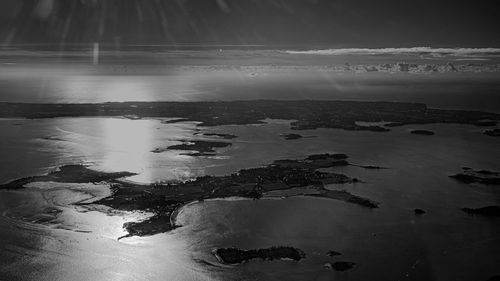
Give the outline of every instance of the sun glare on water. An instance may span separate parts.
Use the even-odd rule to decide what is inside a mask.
[[[110,118],[100,120],[103,134],[103,142],[104,148],[101,150],[104,154],[102,162],[102,168],[112,171],[129,171],[141,173],[141,178],[145,180],[151,179],[147,168],[150,163],[150,152],[152,145],[152,131],[154,129],[150,120],[136,120],[132,121],[124,119]]]

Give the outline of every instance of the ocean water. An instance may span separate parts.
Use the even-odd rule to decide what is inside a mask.
[[[500,228],[497,220],[466,215],[459,208],[500,204],[500,190],[494,186],[461,184],[447,176],[461,171],[462,166],[500,171],[498,139],[481,134],[484,128],[453,124],[411,125],[394,128],[388,133],[358,132],[329,129],[300,131],[308,139],[284,140],[279,134],[290,133],[289,120],[267,120],[268,124],[240,126],[198,127],[194,122],[165,124],[158,119],[95,118],[59,118],[38,120],[0,119],[0,181],[5,182],[20,177],[43,174],[66,164],[83,163],[97,170],[137,172],[130,180],[143,183],[170,180],[183,180],[202,175],[225,175],[245,168],[266,165],[277,159],[300,158],[316,153],[347,153],[352,163],[388,167],[383,170],[367,170],[352,166],[332,169],[364,181],[353,185],[332,185],[327,188],[340,189],[380,202],[380,208],[371,210],[336,200],[297,197],[285,199],[247,200],[215,200],[192,204],[183,208],[177,219],[183,226],[171,232],[150,237],[117,239],[124,234],[123,222],[143,219],[150,214],[118,212],[101,207],[81,208],[72,203],[104,197],[109,194],[109,187],[102,184],[33,184],[23,191],[0,191],[0,280],[368,280],[485,280],[500,273]],[[473,109],[500,112],[500,72],[388,73],[330,71],[330,65],[396,63],[400,61],[422,64],[471,63],[497,65],[496,57],[399,54],[344,54],[340,55],[292,54],[277,50],[231,51],[210,50],[202,52],[131,53],[121,57],[114,53],[103,57],[101,66],[89,65],[86,53],[67,57],[53,52],[0,53],[0,101],[23,102],[187,101],[261,99],[332,99],[424,102],[433,107]],[[287,244],[303,249],[308,257],[299,263],[283,261],[253,262],[237,266],[222,266],[210,252],[216,247],[260,248]],[[169,146],[185,139],[213,139],[194,134],[204,132],[237,134],[230,147],[219,150],[216,158],[181,156],[179,151],[152,153],[153,149]],[[358,263],[351,271],[342,272],[325,270],[323,264],[337,261],[350,261]],[[429,129],[437,133],[433,137],[409,134],[412,129]],[[413,208],[426,209],[426,215],[414,217]],[[324,254],[330,250],[341,252],[341,256],[330,258]]]
[[[335,189],[345,189],[355,194],[370,198],[381,203],[380,209],[369,210],[339,201],[305,198],[292,198],[281,200],[205,202],[188,207],[178,218],[187,226],[179,231],[185,231],[194,241],[192,248],[211,262],[215,262],[213,257],[207,254],[210,248],[224,246],[236,246],[244,248],[255,248],[276,245],[293,245],[305,250],[309,258],[297,264],[254,262],[237,267],[232,271],[221,271],[222,280],[233,280],[244,276],[251,280],[282,280],[284,275],[289,280],[366,280],[372,278],[383,280],[485,280],[498,271],[499,229],[496,219],[488,219],[464,215],[459,209],[465,206],[482,206],[499,204],[500,194],[496,187],[461,184],[447,177],[465,165],[496,170],[500,167],[496,161],[499,151],[495,139],[479,137],[481,130],[470,126],[450,125],[430,125],[401,128],[387,134],[380,134],[324,130],[313,132],[318,138],[304,139],[301,144],[305,151],[314,152],[318,149],[333,152],[344,152],[351,156],[351,162],[367,165],[379,165],[390,168],[386,170],[366,170],[355,167],[336,168],[332,170],[362,179],[366,183],[347,186],[331,186]],[[324,263],[338,260],[358,262],[358,266],[353,271],[336,273],[321,269]],[[437,133],[436,138],[414,137],[409,134],[409,128],[432,129]],[[340,257],[332,258],[324,256],[329,249],[343,253]],[[422,208],[428,213],[421,217],[414,217],[413,208]],[[286,153],[291,156],[301,152],[288,146]]]
[[[340,201],[299,197],[280,200],[208,201],[189,205],[180,212],[177,222],[184,226],[169,233],[150,237],[115,240],[123,235],[122,224],[148,214],[118,213],[103,209],[81,209],[70,203],[102,197],[109,193],[107,186],[55,184],[34,185],[23,191],[2,191],[0,198],[2,233],[2,251],[0,273],[10,280],[29,280],[36,276],[42,280],[223,280],[360,280],[375,276],[390,280],[482,280],[497,273],[500,230],[496,220],[466,215],[459,208],[499,204],[500,194],[496,187],[462,184],[447,177],[465,166],[481,169],[500,170],[497,160],[500,156],[497,140],[482,134],[482,129],[474,126],[444,124],[404,126],[387,133],[359,132],[325,129],[302,131],[303,135],[312,137],[292,141],[283,139],[279,134],[290,132],[288,120],[271,120],[263,125],[198,128],[192,123],[163,124],[158,120],[132,120],[116,118],[58,118],[46,120],[1,120],[3,156],[1,160],[3,181],[23,175],[40,174],[63,164],[85,163],[96,169],[115,171],[128,170],[140,173],[130,180],[143,182],[180,179],[206,174],[227,174],[243,168],[264,165],[276,159],[300,158],[313,153],[336,152],[348,153],[353,163],[389,167],[385,170],[367,170],[353,166],[333,169],[338,172],[362,179],[365,183],[328,187],[335,189],[343,189],[382,203],[379,209],[370,210]],[[308,257],[300,262],[254,262],[238,266],[221,266],[210,252],[215,247],[261,248],[275,245],[289,245],[302,248]],[[156,154],[149,151],[159,146],[173,144],[175,140],[192,137],[197,130],[238,134],[231,147],[220,151],[216,158],[199,158],[181,156],[178,151]],[[348,272],[334,272],[323,269],[323,263],[340,260],[357,262],[357,266]],[[419,136],[408,133],[413,129],[429,129],[436,132],[435,136]],[[63,211],[54,218],[45,215],[49,206]],[[428,213],[418,218],[413,215],[413,208],[424,208]],[[329,250],[341,252],[341,256],[332,259],[324,254]],[[141,134],[129,135],[131,129]]]

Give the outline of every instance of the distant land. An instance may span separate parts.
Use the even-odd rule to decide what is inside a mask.
[[[74,117],[121,117],[134,116],[134,119],[147,118],[178,118],[179,122],[184,121],[190,121],[199,122],[199,126],[240,125],[265,123],[265,119],[281,119],[292,120],[290,129],[301,130],[323,128],[335,128],[347,130],[360,130],[380,132],[390,131],[390,127],[413,124],[452,123],[484,126],[485,122],[492,126],[496,125],[500,119],[500,114],[477,111],[473,111],[429,108],[424,104],[418,103],[342,101],[306,100],[281,101],[277,100],[249,100],[224,102],[220,101],[204,102],[124,102],[65,104],[0,103],[0,118],[10,118],[17,117],[34,119],[39,118]],[[358,121],[369,122],[385,122],[385,125],[358,125]]]

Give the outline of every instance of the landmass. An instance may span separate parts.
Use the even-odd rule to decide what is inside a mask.
[[[341,255],[341,253],[331,250],[327,252],[326,251],[326,255],[330,257],[337,256],[337,255]]]
[[[496,126],[498,123],[498,121],[492,120],[480,120],[474,123],[474,125],[481,127],[485,127]]]
[[[336,262],[332,264],[333,263],[328,263],[324,264],[324,268],[326,269],[338,271],[345,271],[353,268],[356,264],[357,263],[351,262],[339,261],[341,262]]]
[[[466,213],[474,215],[478,215],[490,217],[499,217],[500,215],[500,206],[485,206],[487,207],[475,208],[462,208],[462,211],[466,212]]]
[[[183,122],[187,122],[191,121],[190,119],[186,118],[174,118],[176,119],[166,120],[162,120],[161,123],[166,124],[171,124]],[[114,115],[110,115],[111,117]],[[156,117],[160,117],[162,116],[158,116]]]
[[[219,137],[225,139],[232,139],[237,138],[237,136],[232,134],[216,133],[204,133],[201,135],[208,136],[212,136]]]
[[[412,134],[421,135],[434,135],[435,133],[431,131],[427,130],[412,130],[411,132]]]
[[[235,265],[250,261],[256,259],[267,260],[271,261],[276,259],[287,260],[299,261],[307,256],[305,254],[302,250],[296,248],[290,247],[270,247],[272,248],[259,249],[243,250],[236,248],[222,248],[216,249],[212,252],[218,260],[222,263]]]
[[[384,125],[386,127],[398,127],[406,125],[405,123],[401,122],[390,122]]]
[[[417,215],[422,215],[426,213],[426,212],[425,210],[416,208],[415,210],[414,208],[414,214]]]
[[[500,185],[500,173],[498,172],[486,170],[474,170],[470,168],[464,166],[463,171],[464,172],[449,176],[450,177],[455,179],[461,182],[469,184],[472,183],[477,183],[489,185]]]
[[[428,108],[425,104],[417,103],[342,101],[306,100],[283,101],[279,100],[249,100],[242,101],[184,102],[111,102],[107,103],[55,104],[9,103],[4,102],[0,103],[0,118],[13,118],[17,117],[32,118],[77,117],[89,117],[93,116],[108,117],[137,116],[137,118],[177,118],[162,122],[167,123],[190,121],[198,122],[198,126],[241,125],[252,124],[264,124],[266,119],[279,119],[292,120],[290,129],[301,130],[324,128],[335,128],[347,130],[360,130],[382,132],[390,130],[380,126],[360,126],[355,122],[388,122],[385,127],[397,125],[443,123],[452,123],[476,125],[483,120],[490,120],[496,123],[500,118],[500,114],[474,111]]]
[[[357,164],[349,163],[349,165],[362,168],[367,169],[375,169],[373,170],[382,169],[388,169],[387,167],[383,167],[374,165],[361,165]]]
[[[111,196],[92,202],[79,203],[79,205],[90,205],[95,204],[104,205],[117,210],[149,212],[151,216],[143,221],[126,223],[124,227],[129,233],[123,237],[152,235],[169,231],[178,226],[175,221],[177,213],[187,203],[209,199],[233,197],[239,197],[257,199],[264,197],[270,192],[291,190],[295,188],[308,187],[293,196],[308,196],[338,200],[353,204],[370,209],[379,207],[377,203],[344,190],[329,190],[324,187],[328,184],[343,184],[356,183],[361,181],[342,174],[318,171],[319,169],[348,164],[346,154],[319,154],[309,156],[305,159],[293,160],[276,160],[272,164],[257,168],[243,169],[236,173],[225,176],[202,176],[189,181],[144,185],[124,181],[119,178],[135,175],[127,172],[111,173],[93,171],[84,166],[73,165],[61,167],[58,171],[42,176],[29,177],[20,179],[1,185],[0,188],[21,188],[30,182],[45,181],[52,181],[72,183],[77,182],[82,183],[105,182],[110,184],[112,192]]]
[[[125,172],[117,172],[109,173],[92,170],[83,165],[67,165],[58,168],[57,170],[41,176],[32,176],[19,179],[0,185],[0,189],[19,189],[32,182],[52,182],[75,183],[93,183],[113,180],[116,179],[136,175],[135,173]]]
[[[496,137],[500,137],[500,129],[495,129],[491,130],[488,130],[484,131],[484,134],[489,136]]]
[[[293,133],[290,133],[286,134],[282,134],[281,136],[285,138],[287,140],[294,140],[303,138],[303,136],[299,134]]]
[[[349,157],[347,154],[339,153],[332,154],[326,153],[324,154],[317,154],[311,155],[306,158],[306,160],[310,160],[314,161],[319,160],[323,160],[332,159],[337,161],[340,160],[345,160],[349,158]]]
[[[123,117],[130,120],[140,120],[141,118],[140,116],[134,115],[126,115],[124,116]]]
[[[222,148],[227,147],[232,145],[232,143],[228,142],[209,141],[201,140],[181,140],[182,144],[175,145],[169,146],[165,148],[156,148],[150,152],[156,153],[160,153],[169,150],[171,150],[196,151],[194,152],[183,153],[183,155],[196,156],[208,156],[215,155],[216,151],[215,148]]]

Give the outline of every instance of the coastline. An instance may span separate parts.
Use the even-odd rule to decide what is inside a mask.
[[[277,160],[267,166],[240,170],[238,173],[224,176],[205,176],[183,182],[173,183],[144,185],[127,182],[119,179],[135,174],[126,172],[117,172],[109,173],[96,171],[77,165],[63,166],[56,170],[45,175],[17,179],[0,186],[4,189],[20,189],[33,182],[68,182],[83,183],[102,182],[109,183],[111,190],[111,195],[96,201],[82,203],[78,205],[104,205],[118,210],[131,211],[146,211],[154,214],[144,220],[136,222],[128,222],[123,226],[129,234],[118,239],[133,236],[147,236],[169,231],[177,227],[177,216],[186,204],[193,204],[200,200],[220,199],[233,200],[241,200],[241,198],[258,199],[265,197],[266,191],[276,191],[309,186],[313,189],[311,194],[301,193],[297,195],[301,195],[340,200],[368,208],[377,208],[379,203],[374,202],[369,199],[354,195],[345,190],[327,190],[324,186],[331,183],[348,184],[359,182],[356,178],[351,178],[342,174],[318,171],[317,169],[338,166],[339,161],[343,165],[349,164],[345,160],[348,156],[344,154],[321,154],[310,156],[301,160]]]
[[[395,151],[403,156],[406,150],[411,151],[415,145],[429,144],[432,149],[428,151],[422,149],[416,150],[420,155],[433,158],[435,154],[431,151],[437,151],[436,148],[445,146],[438,144],[437,146],[432,144],[441,139],[423,139],[412,137],[409,133],[409,127],[406,127],[393,129],[393,133],[385,134],[378,134],[370,132],[351,132],[339,130],[320,129],[318,132],[325,141],[331,142],[330,147],[338,148],[334,152],[341,151],[351,155],[353,163],[380,165],[384,167],[390,167],[390,169],[379,171],[371,171],[363,169],[358,169],[357,167],[343,166],[334,170],[344,172],[360,178],[367,182],[359,185],[352,190],[369,197],[375,193],[376,198],[383,203],[382,208],[373,212],[369,210],[365,210],[357,211],[358,207],[340,202],[342,204],[331,204],[325,200],[318,200],[314,199],[305,201],[310,203],[315,202],[320,206],[324,205],[322,211],[327,211],[332,207],[334,211],[327,213],[334,217],[340,214],[343,216],[353,212],[357,213],[360,212],[356,218],[361,225],[365,224],[364,219],[386,222],[383,217],[390,217],[392,211],[398,211],[394,215],[399,217],[403,216],[408,220],[415,220],[415,226],[425,232],[425,223],[432,222],[439,218],[443,219],[443,211],[448,218],[450,215],[455,225],[458,218],[460,224],[464,219],[467,223],[471,223],[476,226],[480,227],[485,223],[492,226],[494,222],[484,222],[482,218],[478,216],[470,216],[460,210],[460,207],[481,207],[483,204],[474,205],[473,201],[466,201],[466,199],[459,199],[460,201],[453,197],[449,199],[449,204],[442,208],[435,205],[435,200],[428,204],[421,201],[412,194],[413,190],[419,190],[421,187],[413,186],[409,186],[402,189],[398,186],[394,187],[398,194],[401,192],[406,194],[410,197],[416,199],[408,201],[403,201],[399,200],[398,206],[402,206],[402,210],[398,208],[394,209],[394,201],[381,199],[377,194],[384,191],[386,184],[391,185],[396,185],[401,184],[401,181],[397,182],[388,182],[386,183],[381,181],[384,177],[392,175],[403,171],[406,176],[407,172],[413,171],[412,167],[406,165],[400,166],[401,162],[397,159],[393,161],[390,155],[387,156],[391,159],[388,163],[385,157],[379,157],[373,156],[362,157],[363,150],[358,153],[353,148],[345,149],[346,146],[341,146],[337,144],[341,141],[346,141],[343,136],[338,142],[330,141],[345,135],[349,136],[348,140],[354,141],[360,137],[369,140],[368,137],[374,135],[376,140],[380,142],[385,139],[393,137],[404,138],[407,146],[404,151],[399,150]],[[466,165],[473,168],[482,169],[488,168],[494,170],[498,170],[496,162],[491,162],[491,167],[480,162],[474,161],[473,155],[469,155],[466,162],[462,162],[456,159],[448,163],[446,167],[440,167],[440,171],[446,171],[442,180],[431,174],[431,176],[428,181],[425,181],[426,185],[432,185],[433,180],[437,180],[441,186],[446,188],[448,191],[443,190],[443,188],[435,189],[435,192],[447,192],[446,194],[455,196],[452,194],[458,192],[461,194],[464,193],[468,196],[471,195],[467,187],[459,183],[454,183],[453,179],[447,179],[447,176],[459,170],[461,165]],[[456,131],[467,132],[467,139],[474,140],[479,140],[478,144],[486,145],[494,141],[486,137],[481,136],[480,128],[476,128],[469,125],[436,125],[430,126],[425,125],[421,126],[413,126],[416,128],[428,128],[438,133],[438,137],[441,138],[444,136],[457,136]],[[280,245],[281,237],[274,237],[274,242],[267,244],[265,240],[256,238],[256,244],[252,245],[247,245],[245,241],[239,242],[228,242],[228,244],[216,242],[212,242],[211,247],[227,245],[234,245],[249,248],[270,245]],[[365,272],[367,267],[369,272],[374,272],[371,268],[377,264],[377,262],[372,263],[369,261],[358,256],[348,256],[349,260],[355,261],[363,266],[349,274],[357,274],[357,272]],[[177,235],[197,235],[191,232],[191,226],[182,230],[173,232],[169,235],[157,235],[156,237],[143,239],[145,241],[159,241],[165,237],[173,237]],[[368,247],[376,247],[378,239],[387,239],[388,237],[384,238],[382,233],[377,233],[377,238],[372,238],[372,231],[377,231],[377,227],[364,229],[367,241],[372,241]],[[246,265],[240,268],[252,268],[256,270],[270,266],[275,267],[281,267],[280,262],[273,263],[270,265],[258,262]],[[418,218],[414,218],[413,211],[413,207],[422,208],[428,212],[424,217]],[[239,135],[238,131],[233,131],[232,126],[216,128],[216,131],[231,132]],[[329,235],[329,233],[337,235],[343,235],[336,232],[331,232],[333,229],[327,228],[322,231],[323,235]],[[299,204],[301,200],[290,200],[293,202],[282,204],[285,206],[293,206]],[[481,193],[485,195],[490,191],[482,187],[478,187],[474,185],[470,189],[480,188]],[[331,245],[332,248],[341,251],[346,254],[349,254],[345,250],[344,246],[339,247],[335,245]],[[480,196],[480,194],[475,195],[473,194],[470,200],[488,200]],[[309,259],[300,264],[300,267],[304,269],[308,268],[310,261]],[[324,222],[328,222],[329,224],[338,225],[336,220],[323,218]],[[136,239],[132,238],[119,244],[125,244],[136,241],[143,241],[140,239]],[[210,251],[200,252],[199,248],[195,246],[196,255],[204,255]],[[387,151],[387,145],[385,146],[368,146],[372,148],[381,149]],[[342,228],[344,223],[348,225],[351,222],[344,220],[337,226]],[[486,155],[484,151],[472,150],[478,155]],[[281,126],[279,131],[272,131],[276,133],[275,139],[280,140],[278,133],[282,131]],[[356,148],[366,143],[363,141],[351,146]],[[402,226],[403,229],[408,229],[404,221],[398,221]],[[273,210],[272,204],[260,204],[265,205],[268,210]],[[292,146],[295,150],[301,148],[301,142],[296,145]],[[449,144],[455,147],[459,147],[463,142]],[[209,208],[216,211],[216,204],[210,204]],[[408,206],[408,219],[405,215],[405,206]],[[331,243],[331,240],[319,240],[323,243]],[[300,243],[289,243],[292,245],[303,247]],[[419,242],[410,240],[409,246]],[[306,142],[316,143],[314,139],[303,141]],[[341,212],[337,214],[337,212],[344,209],[348,209],[345,213]],[[224,198],[219,199],[206,199],[209,200],[228,200]],[[309,253],[313,250],[307,248],[303,248]],[[195,207],[204,210],[207,206]],[[313,220],[315,218],[304,216],[304,218]],[[307,205],[301,208],[301,210],[307,210]],[[201,237],[196,237],[193,241],[198,241]],[[242,140],[246,141],[244,133],[242,136]],[[484,204],[485,206],[492,203],[487,201]],[[317,264],[322,264],[326,261],[322,260]],[[450,206],[454,201],[457,206]],[[279,224],[283,227],[287,227],[286,224]],[[230,205],[232,209],[239,207]],[[410,154],[407,159],[413,159]],[[424,173],[427,170],[417,170]],[[136,182],[132,181],[127,183],[133,184]],[[297,211],[294,216],[300,215]],[[399,262],[398,268],[403,265]],[[462,204],[456,202],[469,202]],[[378,248],[379,252],[385,250]],[[126,122],[138,122],[132,120]],[[450,180],[450,186],[446,183]],[[342,241],[338,241],[341,245],[343,245]],[[229,155],[235,157],[234,153]],[[411,175],[416,175],[416,173],[411,173]],[[251,209],[253,204],[249,204]],[[265,217],[261,219],[265,222]],[[269,199],[264,196],[263,199]],[[250,211],[244,214],[252,213]],[[320,268],[314,270],[323,270]],[[354,151],[357,153],[350,154]],[[388,220],[387,223],[393,222]],[[192,222],[200,224],[200,222]],[[271,158],[274,159],[281,159],[279,158]],[[201,244],[202,249],[205,250]],[[212,130],[210,127],[208,130]],[[385,230],[389,231],[389,228]],[[311,259],[315,258],[311,256]]]
[[[63,104],[8,103],[0,102],[0,117],[24,117],[30,119],[39,119],[59,117],[121,117],[133,115],[139,118],[175,118],[185,121],[199,122],[197,126],[210,127],[224,125],[239,125],[260,124],[266,119],[278,119],[295,120],[290,125],[292,130],[302,130],[322,128],[334,128],[348,130],[364,130],[378,132],[388,132],[393,124],[401,125],[418,124],[448,123],[467,124],[483,126],[483,120],[494,120],[496,125],[500,119],[500,114],[477,111],[441,109],[428,108],[424,103],[383,102],[340,101],[323,100],[241,100],[243,101],[214,102],[127,102]],[[391,122],[383,126],[376,125],[366,126],[357,125],[359,121],[368,122]]]

